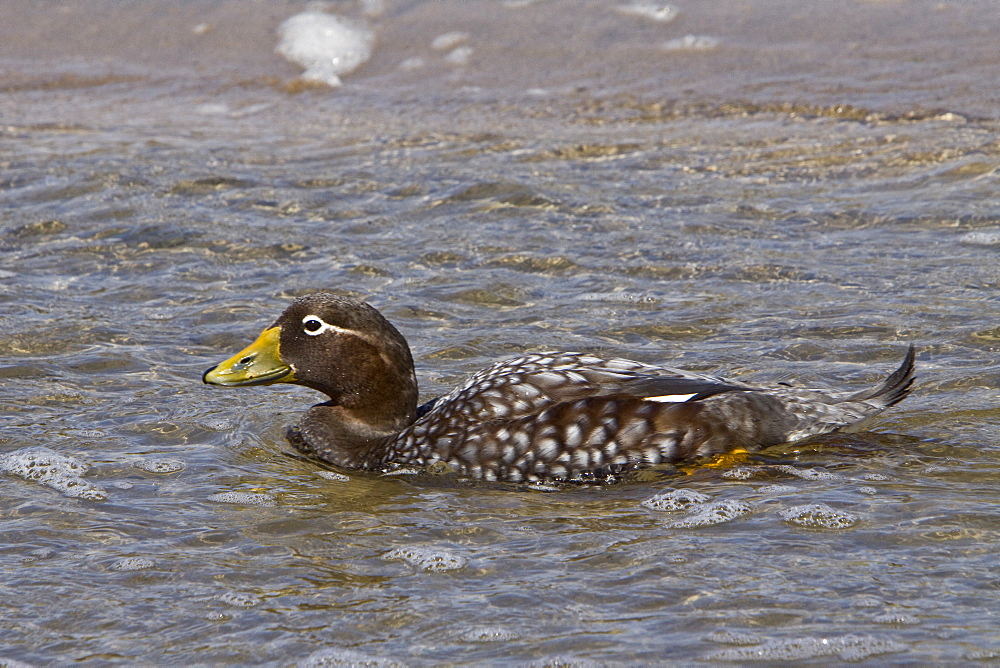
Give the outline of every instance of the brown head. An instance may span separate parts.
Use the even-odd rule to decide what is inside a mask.
[[[418,394],[411,353],[403,335],[375,309],[365,303],[326,293],[316,293],[297,299],[247,348],[203,374],[204,383],[226,386],[266,385],[276,383],[294,383],[325,393],[331,399],[322,407],[336,409],[327,420],[334,417],[342,422],[347,434],[354,432],[370,441],[376,435],[392,435],[414,421]]]

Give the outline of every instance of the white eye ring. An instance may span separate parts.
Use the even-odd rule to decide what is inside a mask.
[[[317,336],[329,331],[345,331],[340,328],[327,323],[317,316],[311,314],[306,316],[302,319],[303,331],[308,335],[313,336]]]
[[[339,334],[345,334],[355,336],[367,340],[368,337],[362,332],[350,329],[340,327],[327,323],[321,318],[313,314],[310,314],[303,317],[302,322],[303,331],[310,336],[318,336],[328,332],[333,332]]]

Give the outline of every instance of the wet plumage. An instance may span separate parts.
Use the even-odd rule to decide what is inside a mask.
[[[478,479],[516,482],[606,476],[641,467],[682,462],[741,449],[752,452],[774,445],[836,430],[876,414],[906,397],[913,380],[914,351],[911,345],[901,366],[879,386],[858,393],[800,389],[784,385],[761,386],[626,360],[563,352],[539,353],[500,362],[477,373],[453,392],[418,408],[416,379],[409,347],[401,334],[370,305],[321,292],[298,299],[251,346],[204,374],[205,383],[234,386],[292,382],[324,392],[331,399],[308,410],[300,424],[289,429],[289,441],[303,453],[343,468],[380,470],[404,466],[446,465],[457,472]]]

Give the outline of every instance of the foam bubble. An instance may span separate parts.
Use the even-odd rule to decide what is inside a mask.
[[[733,661],[737,662],[760,661],[802,661],[808,659],[835,655],[846,661],[856,661],[882,654],[900,652],[908,648],[904,645],[897,642],[872,636],[851,634],[840,638],[819,638],[813,637],[773,640],[755,646],[730,648],[717,652],[706,657],[710,661]]]
[[[463,65],[467,64],[474,51],[472,47],[466,46],[459,46],[446,55],[443,59],[447,63],[455,65]]]
[[[354,650],[339,648],[325,648],[315,652],[296,664],[301,668],[357,667],[372,668],[402,668],[406,665],[389,658],[371,656]]]
[[[646,0],[638,0],[627,5],[621,6],[617,8],[619,12],[644,17],[662,23],[666,23],[674,20],[679,15],[679,10],[674,6],[667,4],[663,4]]]
[[[879,608],[884,605],[882,601],[875,597],[866,596],[856,599],[852,604],[853,606],[861,608]]]
[[[316,473],[320,476],[328,480],[342,482],[349,481],[350,477],[346,475],[339,473],[325,470],[321,470]]]
[[[967,233],[959,237],[959,242],[963,244],[972,245],[993,246],[1000,245],[1000,230],[982,230]]]
[[[56,554],[55,550],[51,548],[37,548],[32,550],[25,556],[21,558],[21,563],[28,563],[51,558]]]
[[[425,62],[423,58],[417,57],[411,57],[404,60],[399,64],[399,68],[406,71],[411,71],[419,69],[425,66]]]
[[[576,657],[568,655],[552,655],[535,660],[525,665],[529,668],[602,668],[607,665],[590,659]]]
[[[107,490],[82,479],[89,467],[75,458],[60,454],[48,448],[40,446],[32,446],[9,453],[0,456],[0,470],[26,479],[35,481],[61,492],[67,497],[98,501],[107,500]]]
[[[214,431],[233,431],[237,426],[236,421],[222,418],[212,418],[201,421],[199,425]],[[228,113],[228,109],[225,113]]]
[[[443,34],[435,38],[431,43],[431,47],[436,50],[450,50],[467,41],[470,37],[467,33],[455,31]]]
[[[767,495],[778,495],[792,493],[796,492],[797,490],[794,486],[779,484],[772,484],[763,486],[755,490],[758,494]]]
[[[988,650],[981,650],[971,651],[964,654],[964,658],[971,661],[982,662],[1000,658],[1000,652],[986,649]],[[21,668],[18,666],[11,666],[11,668]]]
[[[342,83],[339,75],[349,73],[370,58],[373,33],[363,26],[351,24],[340,17],[318,11],[305,11],[286,19],[279,28],[281,39],[276,51],[287,59],[306,68],[301,78],[322,82],[335,87]]]
[[[886,613],[873,617],[874,622],[882,624],[907,625],[912,625],[919,624],[920,622],[919,618],[913,615],[904,613]]]
[[[671,512],[689,509],[691,506],[705,503],[709,501],[710,497],[702,493],[696,491],[684,489],[678,489],[662,492],[640,503],[641,506],[654,510]]]
[[[858,522],[858,518],[850,513],[832,508],[822,503],[816,503],[800,506],[796,506],[780,511],[779,515],[786,521],[805,527],[829,529],[848,529]]]
[[[463,557],[446,551],[427,547],[409,547],[407,548],[397,548],[383,555],[383,559],[390,560],[402,560],[415,567],[429,571],[445,571],[461,569],[467,564],[467,560]]]
[[[728,479],[741,480],[746,480],[766,472],[764,468],[760,467],[737,467],[724,471],[721,476]]]
[[[802,661],[823,656],[838,656],[845,661],[859,661],[875,655],[904,651],[907,646],[897,642],[872,636],[848,635],[841,638],[799,638],[772,640],[753,647],[734,647],[717,652],[706,657],[710,661]]]
[[[670,51],[703,51],[715,49],[719,43],[717,39],[709,36],[686,35],[684,37],[667,41],[663,46],[664,49]]]
[[[183,461],[174,459],[143,459],[133,462],[133,467],[148,473],[159,474],[168,474],[178,472],[185,469],[186,465]]]
[[[262,599],[252,594],[243,592],[233,592],[229,591],[218,595],[216,599],[232,607],[241,608],[246,608],[253,607],[261,603]]]
[[[886,639],[867,636],[848,635],[840,639],[836,644],[838,648],[837,654],[841,658],[848,661],[857,661],[881,654],[899,652],[906,650],[906,646],[900,643]]]
[[[730,645],[758,645],[761,641],[759,637],[748,633],[744,633],[733,631],[726,629],[721,629],[712,632],[704,639],[713,642]]]
[[[119,571],[134,571],[146,569],[154,567],[156,562],[152,559],[144,557],[126,557],[115,562],[110,568]]]
[[[539,481],[530,483],[526,488],[531,491],[550,493],[564,491],[558,485]]]
[[[396,469],[382,473],[383,476],[393,476],[414,475],[418,475],[421,473],[420,469],[412,467],[403,467]]]
[[[832,473],[821,468],[800,469],[791,465],[779,465],[772,468],[778,471],[784,472],[806,480],[843,480],[842,476]]]
[[[269,494],[231,491],[213,494],[208,497],[208,500],[221,503],[263,506],[266,507],[272,507],[278,505],[275,497]]]
[[[661,300],[657,297],[646,293],[620,291],[622,292],[598,292],[582,294],[579,298],[582,301],[603,301],[624,303],[645,304],[657,304]],[[533,89],[528,91],[530,93],[534,90],[538,90],[540,95],[548,94],[544,89]]]
[[[752,512],[752,506],[744,502],[731,500],[693,506],[689,515],[670,524],[670,528],[695,528],[714,525],[727,522]]]
[[[504,642],[519,639],[519,635],[502,627],[496,626],[476,626],[468,629],[459,634],[459,639],[468,642]]]

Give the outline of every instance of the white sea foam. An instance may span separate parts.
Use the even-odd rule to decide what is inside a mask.
[[[110,566],[111,570],[122,571],[133,571],[142,570],[155,567],[156,563],[155,560],[144,557],[127,557],[117,561]]]
[[[992,229],[987,229],[967,233],[959,237],[959,243],[970,245],[991,246],[1000,245],[1000,230]]]
[[[328,480],[342,482],[350,481],[350,477],[346,475],[339,473],[325,470],[321,470],[316,472],[319,476],[324,478]]]
[[[629,14],[639,16],[663,23],[671,22],[678,16],[679,12],[677,8],[671,5],[654,2],[647,0],[638,0],[629,4],[618,7],[618,11],[625,14]]]
[[[251,593],[234,591],[227,591],[216,596],[216,599],[232,607],[239,608],[247,608],[256,606],[263,602],[261,598]]]
[[[755,492],[762,495],[777,495],[793,493],[797,491],[796,487],[790,485],[778,484],[772,484],[770,485],[766,485],[756,489]]]
[[[725,629],[719,629],[708,634],[704,639],[712,642],[730,645],[756,645],[762,642],[757,636],[749,633],[738,632]]]
[[[766,473],[766,469],[763,467],[738,467],[727,470],[722,473],[722,477],[737,480],[747,480],[753,477]]]
[[[355,650],[336,647],[328,647],[316,651],[296,664],[300,668],[362,667],[367,668],[400,668],[406,665],[393,659],[365,654]]]
[[[436,50],[450,50],[467,41],[470,36],[466,33],[456,31],[442,34],[436,37],[431,43],[431,47]]]
[[[81,478],[89,467],[75,458],[57,453],[49,448],[35,446],[0,455],[0,470],[26,479],[35,481],[61,492],[66,496],[97,501],[105,500],[107,496],[106,490]]]
[[[783,472],[806,480],[817,481],[822,481],[843,480],[842,476],[828,471],[822,468],[814,468],[804,469],[789,465],[778,465],[773,467],[773,470]]]
[[[475,626],[470,627],[459,633],[458,638],[466,642],[478,642],[482,643],[497,642],[507,642],[518,639],[520,635],[501,626]]]
[[[186,464],[180,460],[165,458],[161,459],[153,458],[143,458],[133,462],[133,467],[148,473],[159,474],[170,474],[182,471],[186,468]]]
[[[905,613],[889,612],[872,617],[872,621],[880,624],[903,625],[914,625],[919,624],[921,620],[918,616]]]
[[[303,79],[319,81],[331,86],[341,86],[340,75],[351,72],[370,58],[373,39],[372,31],[334,15],[318,11],[306,11],[286,19],[279,28],[281,40],[275,51],[287,59],[304,67]]]
[[[646,293],[619,291],[621,292],[601,292],[587,293],[580,296],[579,300],[588,302],[599,301],[642,304],[657,304],[660,300],[656,297]],[[545,90],[540,93],[545,94]]]
[[[888,639],[864,635],[848,635],[841,637],[805,637],[769,640],[757,645],[747,647],[729,648],[704,657],[710,662],[736,662],[740,663],[753,662],[799,662],[820,657],[838,656],[845,661],[857,661],[882,654],[902,652],[907,646]]]
[[[404,60],[399,64],[399,68],[406,71],[411,71],[419,69],[425,66],[426,63],[424,59],[419,57],[411,57]]]
[[[680,38],[670,40],[665,43],[663,48],[669,51],[702,51],[715,49],[719,43],[717,39],[709,36],[687,35]]]
[[[835,509],[821,503],[814,503],[789,508],[782,511],[778,514],[786,521],[804,527],[826,529],[846,529],[854,526],[859,518],[848,512]]]
[[[474,51],[472,47],[466,46],[459,46],[447,54],[443,59],[446,62],[453,65],[463,65],[467,64]]]
[[[223,103],[205,103],[196,106],[194,109],[195,113],[206,115],[226,115],[230,113],[230,109],[229,106]]]
[[[402,560],[414,567],[429,571],[447,571],[461,569],[467,564],[467,559],[444,550],[434,548],[415,546],[416,547],[396,548],[385,554],[382,558],[388,560]]]
[[[264,493],[240,492],[232,491],[213,494],[207,497],[209,501],[241,505],[252,505],[268,507],[272,507],[277,505],[277,501],[272,495]]]
[[[710,497],[697,491],[685,489],[679,489],[665,491],[643,501],[640,505],[653,510],[672,512],[689,509],[693,506],[699,506],[708,502]]]
[[[670,528],[698,528],[728,522],[753,512],[752,506],[742,501],[729,500],[710,503],[693,505],[688,515],[670,524]]]

